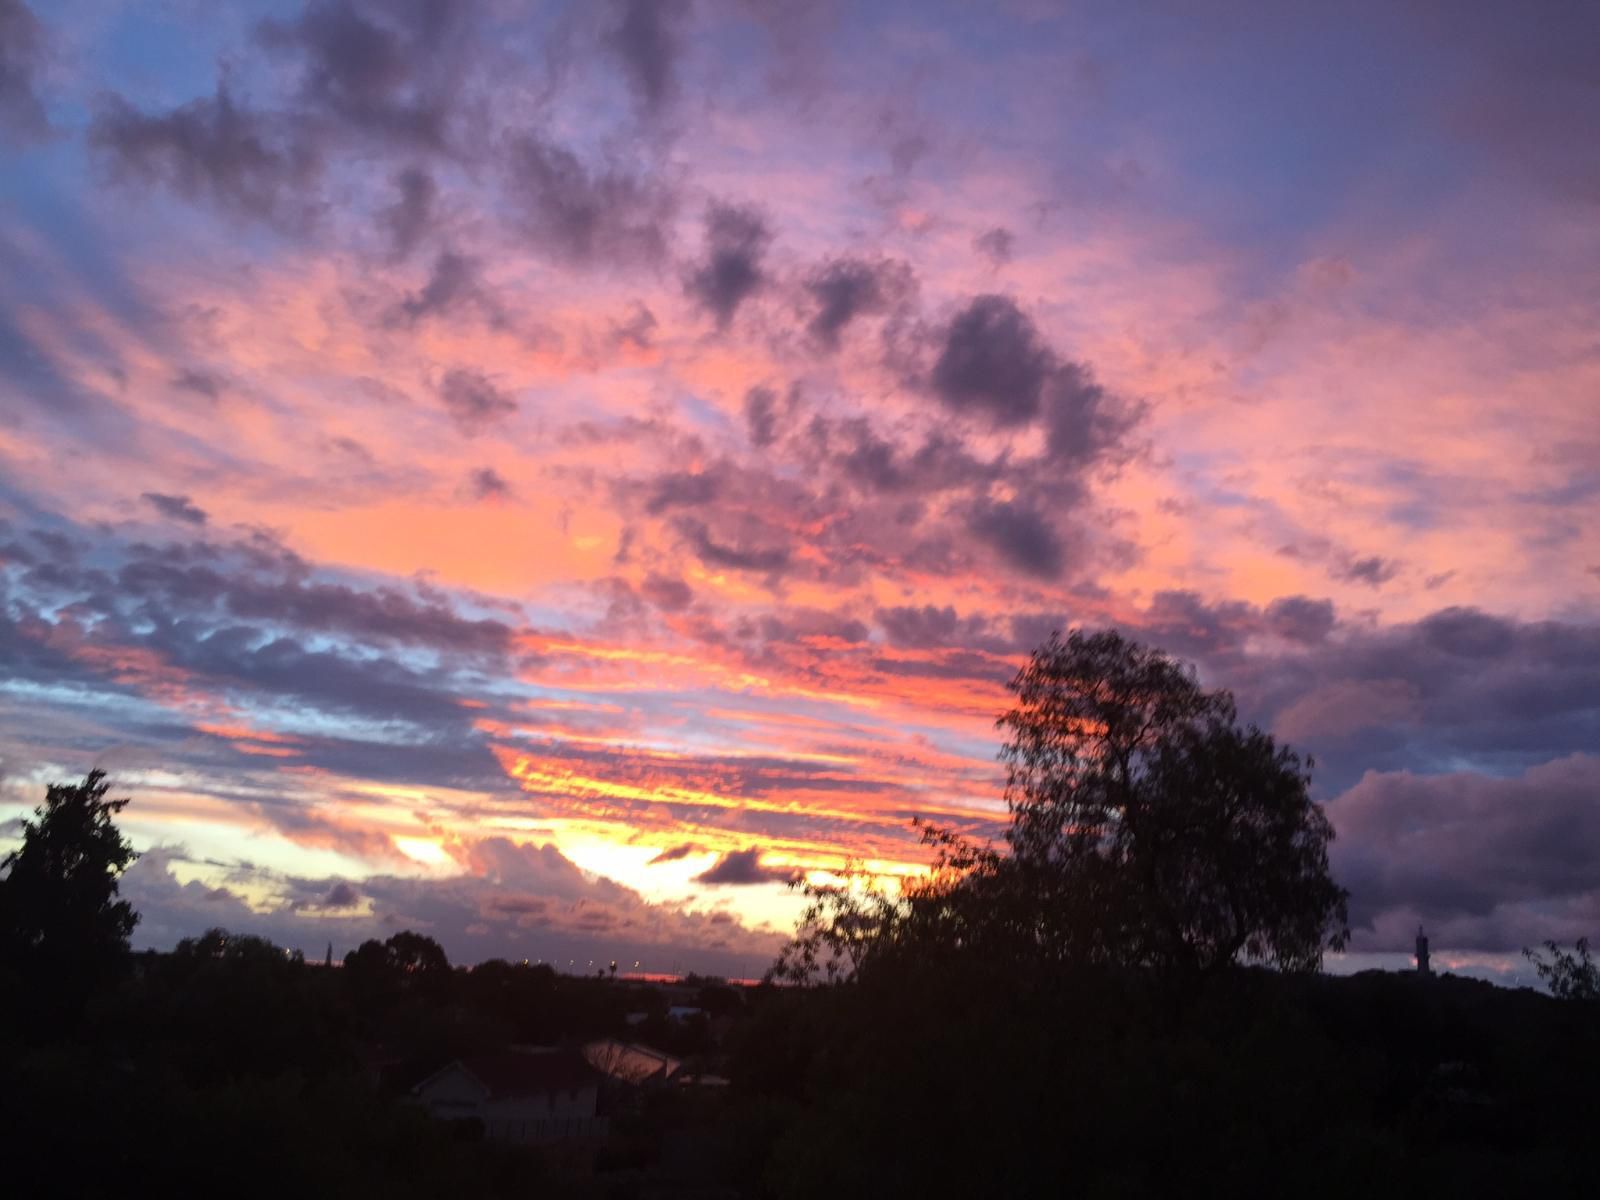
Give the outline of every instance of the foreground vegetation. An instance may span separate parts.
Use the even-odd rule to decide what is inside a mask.
[[[1,1045],[0,1131],[12,1195],[121,1196],[136,1180],[182,1180],[181,1194],[350,1196],[1003,1195],[1158,1196],[1190,1191],[1313,1196],[1589,1194],[1592,1081],[1600,1067],[1600,1023],[1592,1007],[1459,978],[1370,973],[1346,979],[1251,970],[1217,976],[1179,1014],[1140,976],[1100,967],[1001,974],[959,957],[836,987],[707,988],[707,1001],[728,1015],[725,1038],[714,1046],[705,1028],[677,1030],[680,1052],[732,1079],[727,1089],[611,1096],[613,1140],[581,1174],[530,1151],[502,1148],[432,1122],[404,1103],[405,1085],[449,1057],[503,1041],[568,1044],[611,1031],[659,1043],[673,1029],[662,1020],[647,1036],[623,1024],[623,1013],[648,1001],[649,989],[507,963],[452,970],[429,986],[375,990],[346,971],[297,961],[247,938],[236,953],[141,956],[129,977],[90,1004],[74,1030],[48,1041],[9,1021]]]

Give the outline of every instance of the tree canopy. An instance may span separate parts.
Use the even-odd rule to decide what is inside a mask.
[[[1587,938],[1579,938],[1571,952],[1565,951],[1554,940],[1548,940],[1543,944],[1550,957],[1546,959],[1538,952],[1528,949],[1523,952],[1553,996],[1558,999],[1592,1003],[1600,1001],[1600,967],[1593,962]]]
[[[91,771],[80,784],[48,784],[45,801],[24,824],[22,846],[0,862],[0,956],[8,973],[40,982],[33,990],[36,1001],[66,1016],[116,973],[127,959],[128,939],[139,918],[129,903],[118,896],[118,879],[137,855],[112,820],[129,801],[105,798],[109,789],[102,770]]]
[[[370,1000],[414,993],[432,993],[447,985],[451,976],[451,967],[444,949],[433,939],[409,930],[402,930],[383,942],[371,938],[345,955],[344,966],[352,985]]]
[[[1310,763],[1254,726],[1241,726],[1230,693],[1201,689],[1191,667],[1113,632],[1074,632],[1041,645],[1009,685],[1017,701],[997,722],[1009,735],[1001,750],[1011,822],[1002,848],[975,844],[949,831],[924,826],[924,840],[938,852],[932,873],[893,896],[846,886],[810,888],[811,904],[775,972],[795,980],[846,976],[906,948],[966,951],[1007,963],[1143,967],[1166,979],[1193,982],[1243,958],[1297,972],[1318,967],[1324,949],[1345,944],[1347,894],[1330,878],[1327,848],[1334,830],[1309,795]]]

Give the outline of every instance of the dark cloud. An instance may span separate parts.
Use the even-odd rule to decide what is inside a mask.
[[[693,593],[690,587],[680,579],[651,572],[640,586],[640,590],[649,601],[661,610],[669,612],[679,612],[687,608],[693,600]]]
[[[844,476],[858,484],[877,490],[894,491],[903,489],[906,485],[905,471],[895,444],[877,434],[866,418],[853,418],[840,423],[837,427],[829,427],[819,418],[812,423],[813,436],[820,433],[831,442],[835,433],[846,448],[836,453],[836,461]]]
[[[687,0],[620,0],[613,7],[617,11],[618,21],[604,36],[604,45],[619,60],[642,107],[650,112],[658,112],[676,93],[676,64],[682,49],[682,26],[688,11]]]
[[[311,0],[295,21],[266,20],[259,27],[260,41],[270,48],[298,55],[301,61],[300,98],[310,111],[335,119],[348,128],[391,141],[439,151],[446,145],[446,129],[459,81],[459,67],[452,52],[469,6],[430,0],[360,3],[353,0]]]
[[[19,0],[0,0],[0,135],[16,143],[31,142],[44,137],[49,131],[48,119],[36,90],[45,52],[45,39],[43,29],[30,8]]]
[[[979,643],[992,641],[989,619],[974,614],[962,618],[952,606],[924,606],[902,606],[876,610],[875,618],[891,642],[898,646],[924,648],[954,646],[972,646]]]
[[[1003,227],[996,226],[973,238],[973,249],[988,259],[994,267],[1004,266],[1012,260],[1015,239],[1011,231]]]
[[[461,431],[469,436],[480,434],[491,425],[508,417],[517,411],[517,403],[480,372],[457,367],[446,373],[439,387],[440,398]]]
[[[1339,836],[1332,851],[1337,878],[1352,892],[1352,920],[1357,949],[1397,950],[1406,948],[1417,922],[1426,922],[1436,943],[1460,949],[1506,950],[1552,937],[1564,940],[1591,935],[1600,914],[1600,821],[1600,758],[1578,753],[1533,767],[1512,778],[1460,772],[1428,776],[1408,772],[1370,773],[1328,807]]]
[[[677,521],[677,528],[699,559],[709,565],[733,569],[767,572],[783,571],[790,564],[791,554],[787,545],[764,544],[760,534],[764,531],[749,530],[746,537],[736,542],[721,540],[712,534],[704,522],[684,518]]]
[[[346,649],[308,649],[298,638],[286,635],[262,639],[261,630],[247,626],[225,626],[199,641],[181,630],[165,629],[145,641],[177,667],[219,686],[244,689],[261,696],[296,700],[329,716],[379,717],[409,723],[413,749],[422,750],[425,742],[436,739],[440,750],[452,739],[469,738],[465,744],[475,752],[482,752],[481,741],[470,736],[470,722],[453,689],[450,670],[408,668],[393,658],[374,659]],[[387,768],[378,765],[378,746],[366,746],[359,772],[379,771],[386,777],[411,771],[433,777],[420,753],[405,767],[399,754]],[[493,775],[492,759],[483,764]]]
[[[826,443],[834,463],[846,479],[859,486],[880,492],[933,494],[987,483],[1004,473],[1005,461],[985,462],[970,455],[965,446],[940,430],[932,433],[912,453],[904,453],[898,445],[877,433],[865,418],[852,418],[832,424],[818,419],[812,423],[812,435]]]
[[[635,302],[625,320],[612,325],[612,338],[615,343],[630,345],[639,350],[648,350],[653,346],[658,320],[648,306],[641,302]]]
[[[540,248],[555,258],[576,264],[603,263],[653,263],[661,258],[667,246],[667,229],[676,208],[676,198],[669,188],[612,167],[593,173],[572,152],[529,134],[512,140],[504,157],[511,200],[517,211],[521,230]]]
[[[1518,9],[1494,5],[1454,8],[1415,4],[1402,10],[1424,46],[1449,53],[1451,68],[1430,98],[1445,137],[1469,142],[1492,155],[1501,178],[1539,186],[1589,212],[1600,197],[1600,150],[1591,134],[1600,113],[1600,95],[1595,86],[1593,49],[1600,37],[1600,16],[1591,4],[1567,4],[1540,13],[1545,19],[1530,22]]]
[[[1107,393],[1086,365],[1061,359],[1043,339],[1031,318],[1006,296],[978,296],[955,316],[938,339],[938,354],[929,379],[934,394],[949,410],[977,415],[996,428],[1014,428],[1041,421],[1045,437],[1045,455],[1028,463],[1032,488],[1059,506],[1081,500],[1084,475],[1098,465],[1121,462],[1131,454],[1129,437],[1145,414],[1142,405],[1125,402]]]
[[[774,644],[785,645],[812,639],[823,639],[856,645],[867,642],[871,632],[869,627],[859,619],[836,612],[807,607],[791,606],[785,608],[781,617],[770,613],[755,620],[742,620],[736,628],[741,636],[756,638],[770,646]]]
[[[347,584],[307,580],[302,566],[293,562],[254,570],[224,549],[207,547],[197,556],[180,547],[136,547],[114,576],[116,599],[149,604],[190,621],[217,613],[252,623],[268,623],[305,632],[342,633],[367,642],[397,643],[477,655],[500,655],[508,649],[511,632],[505,623],[489,619],[471,620],[459,617],[441,597],[414,597],[391,587],[364,589]]]
[[[726,328],[743,302],[758,291],[764,283],[763,263],[772,235],[762,214],[752,207],[713,203],[708,210],[705,221],[705,261],[691,272],[686,281],[687,291],[706,311],[715,317],[719,328]]]
[[[750,441],[755,447],[764,448],[772,445],[777,438],[780,419],[779,400],[775,391],[769,387],[757,386],[748,390],[744,398],[743,409]]]
[[[220,85],[214,96],[197,99],[160,116],[142,113],[117,96],[109,96],[92,120],[88,135],[90,143],[108,162],[116,178],[142,183],[159,183],[192,200],[207,201],[224,210],[280,225],[299,226],[308,221],[318,208],[311,191],[321,171],[321,157],[313,141],[301,136],[291,122],[279,117],[258,113],[235,103],[225,87]]]
[[[205,525],[208,518],[206,512],[194,504],[188,496],[148,492],[142,494],[142,498],[161,514],[169,519],[199,526]]]
[[[418,584],[413,592],[312,580],[304,562],[246,541],[122,545],[104,536],[90,567],[72,539],[52,538],[51,557],[26,567],[7,549],[0,564],[0,654],[11,678],[69,686],[45,719],[66,730],[90,720],[102,745],[108,721],[124,743],[151,747],[220,782],[262,767],[263,759],[237,751],[230,737],[195,739],[192,727],[169,716],[172,696],[209,695],[240,712],[292,712],[318,731],[271,747],[280,760],[318,766],[335,776],[485,790],[503,785],[504,776],[461,702],[482,670],[507,670],[512,631],[499,621],[461,616],[448,598]],[[269,818],[302,840],[329,843],[340,835],[336,824],[277,810]]]
[[[817,269],[806,281],[805,288],[815,309],[807,328],[813,336],[826,347],[836,347],[844,330],[857,316],[879,311],[905,296],[911,289],[910,270],[903,264],[884,260],[872,261],[856,258],[837,258]]]
[[[689,841],[661,851],[651,859],[647,865],[656,865],[681,860],[692,855],[702,853],[702,847]]]
[[[172,386],[213,401],[220,398],[227,386],[226,379],[212,372],[194,368],[183,368],[172,378]]]
[[[1292,641],[1307,643],[1316,643],[1324,641],[1335,625],[1335,611],[1332,602],[1326,599],[1315,600],[1299,595],[1275,599],[1266,609],[1266,621],[1272,632]]]
[[[379,223],[388,235],[392,257],[398,260],[408,257],[430,230],[434,220],[438,189],[432,175],[421,167],[411,166],[397,173],[393,179],[398,199],[379,214]]]
[[[1044,415],[1048,452],[1054,463],[1072,469],[1081,469],[1111,456],[1134,427],[1142,413],[1141,409],[1123,404],[1107,394],[1084,366],[1067,362],[1052,374],[1046,390]]]
[[[1017,501],[998,502],[983,500],[972,506],[967,516],[968,528],[976,537],[994,550],[1003,560],[1024,573],[1042,579],[1054,579],[1060,575],[1065,565],[1065,551],[1060,537],[1048,519],[1041,513]]]
[[[672,508],[685,507],[700,507],[713,501],[722,492],[723,482],[722,476],[714,470],[699,472],[672,472],[659,476],[650,488],[645,510],[652,515],[658,515]]]
[[[760,861],[761,853],[759,848],[752,847],[746,850],[729,852],[723,855],[703,873],[695,877],[696,882],[712,885],[724,885],[743,886],[776,882],[787,883],[793,878],[794,872],[765,866]]]
[[[997,295],[982,295],[971,301],[947,326],[931,380],[936,397],[955,412],[977,411],[997,426],[1014,426],[1031,422],[1040,412],[1046,388],[1056,369],[1056,357],[1041,339],[1031,319],[1011,299]]]
[[[1505,655],[1513,649],[1517,640],[1517,629],[1509,622],[1474,609],[1452,608],[1437,612],[1423,619],[1416,627],[1416,635],[1423,644],[1455,659],[1494,659]]]
[[[1333,567],[1330,572],[1334,578],[1348,582],[1359,582],[1377,588],[1392,579],[1399,570],[1399,565],[1396,561],[1378,556],[1352,558]]]
[[[348,882],[339,881],[321,898],[320,908],[335,910],[354,908],[361,903],[361,893]]]
[[[1228,600],[1207,602],[1196,592],[1185,590],[1163,590],[1154,594],[1147,609],[1138,620],[1140,636],[1168,651],[1185,657],[1217,662],[1231,659],[1262,626],[1261,611],[1246,602]]]
[[[1340,622],[1330,602],[1298,596],[1278,599],[1262,609],[1240,601],[1207,602],[1194,592],[1158,592],[1145,612],[1121,623],[1133,635],[1198,661],[1204,681],[1233,689],[1246,716],[1317,755],[1319,786],[1330,794],[1351,786],[1364,770],[1407,771],[1476,770],[1499,776],[1527,770],[1554,757],[1600,745],[1600,626],[1568,622],[1522,622],[1467,608],[1447,608],[1414,622],[1376,628],[1364,621]],[[1051,629],[1073,624],[1054,613],[1013,618],[1013,638],[1018,649],[1032,648]]]
[[[481,467],[473,470],[468,477],[467,488],[472,498],[479,501],[509,499],[512,493],[511,487],[497,471],[490,467]]]
[[[504,314],[481,279],[481,267],[478,260],[445,250],[438,255],[422,288],[398,303],[388,314],[388,323],[410,325],[431,317],[447,315],[465,309],[475,309],[492,324],[499,325],[504,322]]]
[[[1469,609],[1452,608],[1415,622],[1379,630],[1360,627],[1334,630],[1316,649],[1258,663],[1240,691],[1256,709],[1270,714],[1274,727],[1313,749],[1335,786],[1348,786],[1360,768],[1441,770],[1468,766],[1495,773],[1524,770],[1555,755],[1600,745],[1600,627],[1560,622],[1519,622]]]

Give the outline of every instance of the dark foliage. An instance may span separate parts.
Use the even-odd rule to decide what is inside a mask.
[[[1052,637],[1010,684],[1018,703],[998,722],[1010,735],[1002,751],[1013,823],[1008,835],[1013,857],[1030,878],[1059,881],[1041,918],[1040,937],[1063,957],[1144,967],[1185,978],[1209,975],[1242,957],[1289,970],[1315,969],[1325,947],[1345,944],[1346,894],[1330,879],[1327,849],[1333,828],[1309,795],[1308,763],[1255,727],[1240,728],[1231,694],[1200,689],[1191,671],[1162,653],[1110,633],[1074,633]]]
[[[1592,1003],[1600,1001],[1600,969],[1593,961],[1587,940],[1580,938],[1571,952],[1564,951],[1554,940],[1545,942],[1544,947],[1549,956],[1548,961],[1538,952],[1524,949],[1524,955],[1533,965],[1539,976],[1554,997],[1561,999]]]
[[[1110,633],[1074,633],[1042,645],[1010,684],[1018,703],[998,721],[1010,736],[1001,751],[1012,818],[1006,850],[974,845],[948,831],[924,827],[924,840],[938,851],[932,874],[892,896],[847,886],[810,887],[811,904],[776,969],[777,977],[795,983],[851,977],[875,958],[895,971],[934,956],[969,955],[992,970],[1103,966],[1145,970],[1177,997],[1192,992],[1209,977],[1245,959],[1292,971],[1315,970],[1325,947],[1341,948],[1346,938],[1346,894],[1329,876],[1330,823],[1308,794],[1308,764],[1255,727],[1240,728],[1230,694],[1200,689],[1192,672],[1165,655]]]
[[[751,1138],[762,1136],[757,1114],[769,1116],[762,1184],[771,1195],[1351,1196],[1585,1194],[1590,1180],[1587,1094],[1600,1060],[1600,1027],[1550,998],[1455,978],[1373,973],[1342,979],[1243,969],[1214,976],[1176,1022],[1140,974],[1103,966],[1034,973],[995,972],[971,957],[865,973],[846,987],[776,990],[764,997],[736,1053],[733,1075]]]
[[[1116,634],[1074,635],[1049,641],[1011,683],[1018,703],[1001,720],[1012,823],[1004,846],[977,845],[949,831],[923,826],[934,869],[893,894],[858,886],[810,887],[808,911],[772,973],[793,987],[765,989],[737,1046],[733,1072],[751,1138],[770,1137],[761,1182],[775,1196],[895,1195],[1272,1196],[1581,1194],[1588,1186],[1586,1090],[1600,1062],[1600,1033],[1587,1008],[1453,978],[1374,974],[1334,980],[1316,974],[1324,948],[1344,944],[1346,895],[1328,876],[1329,823],[1308,795],[1308,764],[1256,728],[1241,728],[1230,696],[1201,689],[1181,664]],[[1542,974],[1582,992],[1585,958],[1553,950]]]
[[[112,820],[129,801],[105,799],[109,788],[102,771],[94,770],[79,784],[49,784],[45,801],[24,824],[22,846],[0,863],[0,986],[17,1016],[56,1027],[72,1021],[88,998],[114,980],[127,963],[128,938],[139,918],[128,902],[118,899],[118,878],[136,856]]]

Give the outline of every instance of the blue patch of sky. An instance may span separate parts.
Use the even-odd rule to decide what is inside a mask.
[[[437,731],[418,723],[395,719],[376,719],[356,717],[348,713],[324,710],[302,704],[293,706],[246,706],[242,711],[263,728],[283,734],[393,745],[415,745],[429,742]]]
[[[132,723],[146,720],[154,713],[162,711],[161,706],[135,692],[119,690],[117,685],[109,683],[43,683],[32,680],[0,677],[0,694],[16,698],[26,703],[30,711],[30,719],[37,719],[40,707],[51,707],[92,714],[97,721]]]
[[[235,75],[251,55],[254,32],[262,19],[292,17],[302,6],[259,0],[231,0],[226,4],[146,6],[137,4],[123,9],[99,38],[88,46],[85,68],[100,90],[122,91],[134,104],[171,107],[215,92],[221,68]]]
[[[712,402],[692,392],[681,392],[673,398],[676,410],[689,418],[691,423],[720,436],[742,435],[742,428],[734,423],[729,414]]]
[[[1228,507],[1251,508],[1260,507],[1263,503],[1260,497],[1231,489],[1215,481],[1223,473],[1236,467],[1237,463],[1230,456],[1220,453],[1208,454],[1194,451],[1178,450],[1172,454],[1172,462],[1177,474],[1186,481],[1189,495],[1197,503],[1210,507]]]

